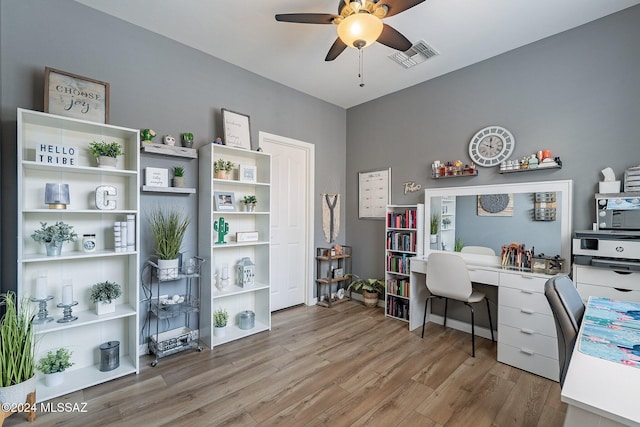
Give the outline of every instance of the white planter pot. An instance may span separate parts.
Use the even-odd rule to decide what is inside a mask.
[[[30,393],[35,392],[36,386],[36,379],[35,375],[28,380],[18,384],[6,387],[0,387],[0,402],[5,403],[21,404],[27,402],[27,395]]]
[[[437,236],[438,238],[437,234],[431,234],[430,237],[430,243],[435,244],[433,243],[437,243]]]
[[[111,300],[113,301],[111,303],[105,302],[101,302],[99,301],[95,303],[96,314],[99,316],[111,313],[114,313],[116,308],[115,301]]]
[[[226,334],[226,326],[224,327],[214,327],[214,336],[219,337],[224,337]]]
[[[97,158],[98,166],[101,168],[115,168],[117,164],[117,158],[105,156],[101,156]]]
[[[178,278],[179,268],[179,259],[178,258],[171,260],[166,260],[158,259],[157,266],[158,264],[158,277],[160,281],[167,280],[173,280]]]
[[[65,375],[64,377],[64,372],[57,372],[55,373],[46,374],[44,375],[45,379],[45,385],[48,387],[52,387],[57,386],[63,383],[64,381]]]

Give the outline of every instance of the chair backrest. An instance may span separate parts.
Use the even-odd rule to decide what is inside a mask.
[[[548,301],[554,316],[557,334],[559,357],[560,379],[560,384],[563,385],[571,357],[585,310],[584,304],[577,290],[572,281],[567,275],[550,278],[545,284],[545,295]]]
[[[495,251],[492,248],[480,246],[464,246],[461,250],[462,253],[468,253],[494,256],[496,255]]]
[[[427,261],[426,281],[426,285],[428,289],[432,294],[449,298],[466,301],[472,293],[472,287],[466,263],[460,255],[453,253],[448,253],[434,252],[429,254]]]

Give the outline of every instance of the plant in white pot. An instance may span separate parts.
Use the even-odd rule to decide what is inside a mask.
[[[90,300],[95,304],[96,314],[100,316],[101,315],[115,312],[115,300],[122,295],[122,289],[120,285],[114,282],[104,281],[105,282],[100,282],[93,285],[90,291]]]
[[[218,337],[225,337],[225,330],[228,321],[229,315],[226,309],[219,308],[214,311],[213,315],[214,325],[214,335]]]
[[[186,183],[184,175],[184,167],[178,166],[177,166],[173,168],[173,186],[175,187],[182,188],[186,186]]]
[[[256,204],[257,204],[257,199],[255,195],[248,195],[243,197],[242,202],[244,205],[246,213],[247,212],[254,212]]]
[[[180,251],[185,233],[190,223],[190,219],[177,209],[171,208],[167,210],[157,207],[151,213],[148,217],[151,232],[155,245],[155,251],[157,256],[158,276],[159,280],[172,280],[178,277],[179,264],[178,260]]]
[[[46,356],[45,356],[40,359],[36,368],[45,375],[45,382],[46,386],[51,387],[59,385],[64,382],[64,372],[67,368],[71,367],[74,363],[70,361],[71,352],[64,348],[58,348],[55,352],[49,351]]]
[[[16,294],[11,291],[0,295],[0,312],[4,309],[4,314],[0,320],[0,401],[4,404],[11,404],[20,405],[26,402],[34,406],[35,402],[36,379],[35,374],[35,336],[33,326],[34,315],[28,300],[24,298],[20,303],[19,310]],[[27,418],[30,422],[35,420],[35,411],[27,413]],[[0,412],[0,424],[10,413]]]
[[[49,225],[45,222],[40,222],[41,228],[37,230],[31,235],[32,239],[38,243],[46,245],[47,256],[60,256],[63,242],[73,242],[77,240],[77,233],[73,230],[73,226],[67,224],[61,221],[57,221],[55,224]]]
[[[385,287],[384,280],[372,278],[366,279],[362,279],[356,275],[351,273],[344,276],[352,280],[347,289],[348,290],[362,291],[364,305],[368,307],[376,307],[380,295],[384,295]]]
[[[124,154],[122,146],[119,143],[115,142],[108,143],[104,141],[98,142],[94,141],[89,144],[89,149],[92,155],[96,158],[99,167],[104,168],[115,168],[117,164],[117,157]]]
[[[437,243],[437,236],[440,223],[440,218],[439,214],[435,213],[434,212],[431,216],[430,221],[430,243]]]

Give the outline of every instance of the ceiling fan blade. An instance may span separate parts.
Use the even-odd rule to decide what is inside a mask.
[[[425,1],[426,0],[380,0],[376,5],[376,7],[385,6],[389,7],[387,13],[385,17],[393,16],[413,7]]]
[[[275,20],[283,22],[299,23],[314,24],[332,24],[334,19],[338,17],[338,15],[329,14],[323,13],[292,13],[288,14],[275,14]]]
[[[383,29],[381,34],[376,41],[389,47],[401,51],[405,51],[411,48],[412,44],[406,37],[392,27],[386,24],[383,24]]]
[[[326,56],[325,61],[332,61],[338,57],[347,47],[347,45],[339,38],[337,38],[335,42],[334,42]]]

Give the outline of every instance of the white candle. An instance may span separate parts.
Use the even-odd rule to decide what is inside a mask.
[[[73,289],[72,285],[67,285],[63,287],[62,294],[62,304],[65,305],[71,305],[73,302]]]
[[[43,274],[42,274],[36,279],[35,299],[39,300],[43,300],[47,298],[47,276]]]

